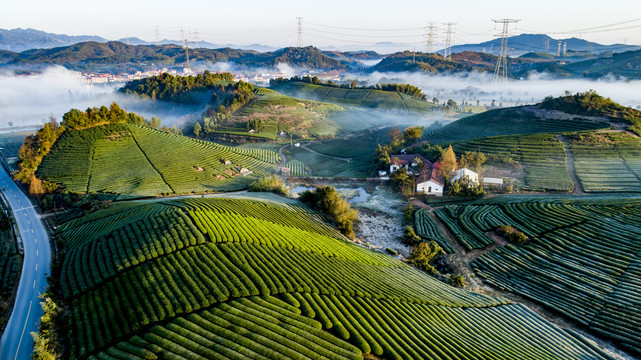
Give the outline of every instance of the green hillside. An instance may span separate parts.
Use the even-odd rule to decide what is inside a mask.
[[[319,215],[299,205],[271,200],[201,198],[159,202],[136,202],[116,205],[61,225],[56,232],[58,239],[68,247],[61,271],[61,288],[64,300],[71,307],[67,314],[71,357],[83,359],[325,359],[360,359],[364,356],[394,359],[513,359],[518,352],[520,358],[561,359],[606,359],[578,334],[560,329],[523,306],[454,288],[385,254],[372,252],[348,241],[321,221]]]
[[[79,193],[96,192],[142,196],[165,194],[210,191],[221,191],[242,189],[257,176],[273,173],[274,165],[281,160],[278,155],[271,151],[255,149],[238,149],[163,132],[144,125],[124,124],[111,124],[80,130],[68,130],[63,133],[39,166],[36,174],[39,178],[63,185],[68,190]],[[248,169],[254,173],[245,176],[240,175],[237,166]],[[224,164],[228,160],[232,164]]]
[[[498,136],[478,138],[452,143],[453,148],[458,155],[467,152],[481,151],[488,157],[488,164],[501,168],[517,168],[522,174],[522,189],[528,191],[573,191],[574,185],[567,168],[566,155],[563,144],[560,140],[556,139],[554,134],[547,133],[521,136]]]
[[[565,118],[547,118],[537,115],[530,106],[508,108],[491,110],[484,113],[471,116],[458,120],[434,131],[428,132],[424,135],[425,139],[433,143],[443,143],[491,136],[510,135],[521,135],[543,133],[570,132],[574,131],[606,128],[610,127],[610,123],[584,119],[576,116]]]
[[[511,225],[526,234],[529,239],[526,245],[507,244],[481,256],[472,263],[478,274],[497,287],[526,296],[574,320],[594,333],[611,339],[629,350],[641,354],[641,333],[638,323],[641,313],[641,244],[640,240],[641,201],[638,197],[626,198],[618,196],[584,197],[503,197],[482,200],[472,205],[451,207],[437,210],[437,214],[467,249],[483,248],[495,242],[486,234],[502,225]]]
[[[332,103],[349,106],[361,107],[371,109],[386,110],[405,113],[422,114],[434,110],[435,105],[424,100],[419,99],[413,96],[394,91],[387,91],[371,89],[353,89],[311,84],[305,82],[290,81],[271,84],[271,88],[288,95],[306,99]]]

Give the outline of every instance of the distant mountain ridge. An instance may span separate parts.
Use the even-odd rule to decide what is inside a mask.
[[[545,53],[556,54],[558,50],[558,42],[561,41],[561,52],[565,43],[567,51],[598,53],[609,51],[614,52],[621,52],[637,50],[641,49],[641,46],[633,45],[619,44],[605,45],[577,38],[560,39],[556,39],[544,34],[522,34],[508,38],[509,55],[516,56],[531,52],[541,52]],[[451,47],[452,53],[465,52],[463,51],[484,52],[498,54],[501,42],[500,37],[492,40],[476,44],[472,44],[456,45]]]
[[[19,52],[36,48],[49,48],[72,45],[77,43],[89,41],[104,42],[109,41],[99,36],[82,35],[80,36],[73,36],[62,34],[55,34],[33,29],[24,29],[18,28],[13,30],[0,29],[0,50],[7,50],[15,52]]]

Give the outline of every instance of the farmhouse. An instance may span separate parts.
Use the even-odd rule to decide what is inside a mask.
[[[418,168],[421,163],[426,167],[431,167],[432,163],[420,154],[401,154],[397,155],[390,155],[390,174],[404,167],[409,173],[420,173]]]
[[[438,162],[429,167],[424,167],[420,173],[417,179],[417,183],[416,188],[417,193],[423,193],[427,195],[431,195],[439,197],[443,195],[443,191],[444,183],[443,179],[438,177],[438,171],[440,167]]]
[[[454,175],[451,180],[452,183],[457,180],[465,177],[469,179],[470,182],[476,185],[480,184],[479,183],[479,178],[478,173],[466,168],[461,168],[463,169],[456,170]]]

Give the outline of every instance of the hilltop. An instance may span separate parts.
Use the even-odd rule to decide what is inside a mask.
[[[334,136],[342,131],[342,126],[334,122],[334,117],[346,110],[342,107],[327,103],[293,98],[272,90],[258,87],[241,81],[236,82],[230,73],[213,74],[206,72],[196,76],[175,76],[166,74],[129,82],[118,91],[125,93],[162,101],[202,105],[206,107],[202,118],[195,121],[190,127],[196,126],[201,128],[194,135],[199,136],[246,138],[277,140],[279,132],[298,137]]]
[[[425,138],[435,143],[503,135],[530,134],[543,133],[566,132],[613,127],[638,131],[638,127],[641,120],[641,111],[619,105],[608,98],[604,98],[592,91],[582,93],[570,94],[556,98],[548,97],[540,104],[490,110],[486,112],[461,119],[447,125],[439,129],[425,134]]]
[[[238,197],[123,203],[62,224],[55,230],[60,243],[67,250],[61,267],[60,295],[70,310],[68,317],[69,331],[64,334],[70,357],[82,359],[123,358],[167,359],[188,358],[261,358],[360,359],[373,356],[394,359],[469,358],[473,348],[475,357],[511,360],[516,351],[529,358],[607,358],[578,335],[559,328],[521,305],[452,287],[394,258],[353,244],[323,222],[319,214],[299,204],[271,197],[267,199]]]
[[[351,85],[338,86],[332,83],[325,84],[311,78],[305,79],[291,78],[293,79],[279,79],[271,82],[270,88],[291,95],[307,99],[369,109],[373,109],[413,114],[423,114],[433,111],[436,106],[425,99],[425,95],[417,88],[411,85],[403,84],[380,84],[376,87],[359,87]]]

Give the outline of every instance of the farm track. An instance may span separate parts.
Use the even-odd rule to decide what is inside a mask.
[[[556,135],[555,138],[562,142],[566,156],[567,161],[567,169],[570,176],[574,184],[574,189],[572,193],[579,195],[584,195],[585,192],[576,174],[575,161],[574,156],[570,148],[570,144],[567,138],[562,135]]]

